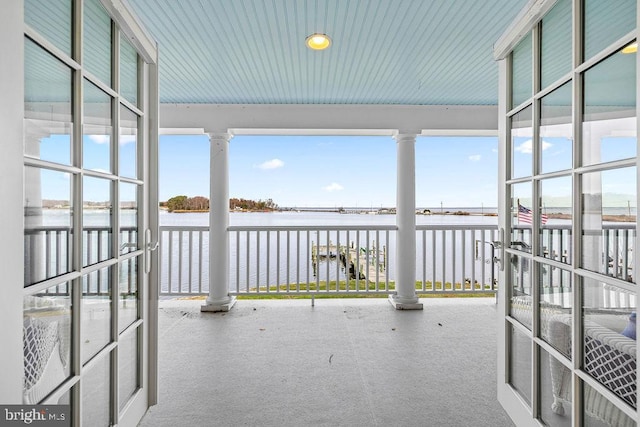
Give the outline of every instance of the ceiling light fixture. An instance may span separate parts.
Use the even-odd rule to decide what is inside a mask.
[[[323,50],[329,47],[331,43],[331,39],[325,34],[315,33],[308,36],[305,40],[306,46],[313,50]]]
[[[632,43],[631,43],[623,48],[621,52],[624,54],[636,53],[638,48],[638,44],[637,41]]]

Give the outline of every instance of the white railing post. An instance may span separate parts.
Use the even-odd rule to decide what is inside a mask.
[[[415,287],[416,281],[416,230],[415,207],[415,151],[416,133],[400,133],[395,136],[397,144],[397,210],[396,214],[397,228],[396,261],[396,280],[395,285],[396,293],[389,296],[390,303],[397,309],[422,309],[423,307],[416,295]]]
[[[201,306],[201,311],[210,311],[214,312],[229,311],[235,302],[235,297],[229,296],[229,238],[228,234],[229,214],[229,184],[228,153],[229,141],[232,135],[225,133],[209,133],[210,143],[210,207],[209,224],[210,228],[209,245],[209,293],[205,305]]]

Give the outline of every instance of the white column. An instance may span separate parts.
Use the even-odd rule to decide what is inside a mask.
[[[395,284],[396,294],[390,295],[389,299],[396,309],[423,309],[422,305],[417,298],[415,290],[416,276],[416,245],[415,196],[415,149],[416,133],[400,133],[395,137],[397,144],[397,204],[396,221],[397,225],[396,252],[396,279]]]
[[[229,182],[228,153],[229,141],[232,136],[226,133],[210,133],[210,205],[210,212],[209,221],[210,225],[209,246],[209,295],[205,304],[201,307],[201,311],[229,311],[235,302],[235,298],[229,295],[229,239],[227,230],[229,222]]]

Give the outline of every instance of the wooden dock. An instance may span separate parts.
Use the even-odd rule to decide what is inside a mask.
[[[367,249],[362,247],[356,248],[352,242],[350,246],[344,245],[337,246],[333,244],[325,245],[316,245],[312,243],[311,252],[313,268],[316,272],[318,263],[323,260],[327,261],[333,259],[338,259],[348,272],[350,279],[356,279],[358,273],[358,279],[373,282],[386,282],[386,248],[380,249],[375,247]]]

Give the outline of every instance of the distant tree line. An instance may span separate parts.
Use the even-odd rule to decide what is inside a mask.
[[[160,206],[163,206],[167,208],[169,212],[180,211],[209,211],[209,199],[201,196],[189,197],[182,195],[171,198],[165,202],[161,202]]]
[[[160,206],[167,208],[169,212],[180,211],[209,211],[209,199],[201,196],[189,197],[181,195],[172,197],[165,202],[160,202]],[[271,198],[265,201],[261,200],[257,201],[239,198],[231,198],[229,202],[229,210],[235,210],[258,211],[272,211],[278,209],[278,205],[274,203]]]
[[[231,198],[229,208],[232,210],[264,211],[273,211],[278,209],[278,205],[274,203],[272,199],[267,199],[266,201],[260,200],[256,201],[239,198]]]

